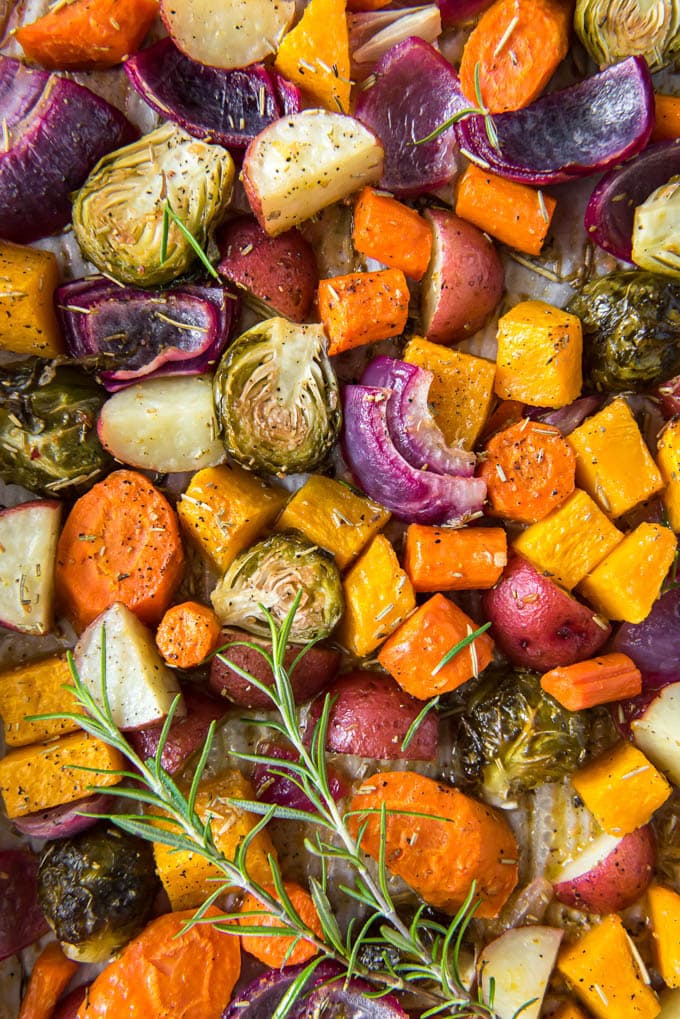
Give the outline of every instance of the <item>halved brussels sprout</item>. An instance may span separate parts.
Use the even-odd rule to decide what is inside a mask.
[[[601,68],[614,64],[628,57],[636,55],[644,56],[652,72],[666,65],[680,49],[680,3],[676,0],[577,0],[574,19],[575,29],[583,44]]]
[[[193,138],[176,125],[168,123],[135,142],[104,157],[96,166],[77,195],[73,208],[73,228],[83,253],[102,271],[122,282],[145,287],[168,283],[190,268],[196,257],[195,248],[172,216],[165,222],[166,199],[171,210],[202,248],[206,245],[211,228],[219,223],[231,198],[234,173],[233,160],[226,149]],[[167,250],[161,258],[166,225],[167,229]]]
[[[289,638],[296,644],[328,637],[344,611],[343,587],[338,569],[330,554],[312,544],[300,534],[290,532],[272,535],[238,555],[212,593],[213,606],[223,625],[240,627],[254,634],[269,635],[270,629],[261,607],[267,608],[278,625],[284,620],[299,591],[302,595]]]
[[[633,233],[632,256],[635,263],[644,269],[664,275],[680,278],[680,177],[673,177],[668,183],[657,189],[635,210]]]
[[[226,447],[231,456],[248,469],[278,475],[316,470],[328,456],[337,438],[342,423],[338,385],[326,351],[326,341],[323,326],[294,324],[281,317],[275,317],[258,324],[239,337],[226,351],[215,374],[214,385],[215,404]]]

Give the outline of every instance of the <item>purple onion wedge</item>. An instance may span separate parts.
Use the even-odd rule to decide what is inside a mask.
[[[644,621],[638,624],[622,623],[613,642],[613,650],[628,655],[643,674],[653,674],[658,677],[669,676],[675,679],[680,678],[680,588],[674,588],[661,596],[654,604],[650,613]]]
[[[71,193],[80,187],[101,157],[134,139],[137,133],[121,112],[86,88],[68,79],[42,71],[30,69],[7,56],[0,56],[0,120],[6,128],[5,145],[0,147],[0,238],[26,244],[64,228],[71,219]]]
[[[602,178],[593,191],[585,211],[585,227],[589,237],[605,250],[624,261],[632,262],[632,237],[635,208],[646,200],[652,192],[664,184],[673,176],[680,174],[680,138],[673,141],[660,142],[649,147],[633,161],[617,169],[613,169]]]
[[[387,421],[390,436],[397,450],[409,464],[416,468],[427,469],[437,474],[470,477],[474,474],[476,459],[474,453],[447,445],[444,437],[433,417],[428,405],[428,395],[433,376],[431,372],[418,366],[386,356],[382,356],[373,360],[364,371],[361,381],[362,385],[393,390],[387,404]]]
[[[525,410],[525,416],[532,420],[549,424],[559,429],[563,436],[567,436],[584,422],[586,418],[596,413],[600,408],[603,402],[603,397],[599,395],[588,395],[577,399],[570,404],[557,409],[539,408],[527,406]]]
[[[142,379],[171,375],[192,375],[205,373],[218,361],[227,343],[236,320],[237,300],[220,286],[185,285],[157,293],[131,287],[118,286],[102,275],[68,282],[56,290],[57,309],[69,354],[76,358],[98,355],[110,355],[114,366],[101,372],[102,383],[111,393]]]
[[[644,148],[650,137],[654,121],[654,100],[651,77],[645,60],[640,57],[631,57],[573,86],[544,96],[523,109],[492,117],[498,141],[497,147],[489,138],[484,117],[473,115],[454,126],[460,146],[474,162],[510,180],[537,185],[562,183],[606,169],[623,162]]]
[[[49,927],[38,905],[37,888],[38,859],[26,849],[0,851],[0,961],[15,954],[48,932]]]
[[[397,450],[389,433],[387,407],[391,391],[383,388],[349,385],[344,389],[344,447],[346,460],[357,482],[369,497],[382,504],[401,520],[420,523],[458,525],[481,513],[487,486],[482,479],[438,474],[416,468],[407,462]]]
[[[470,20],[490,6],[492,0],[437,0],[441,15],[442,20],[442,24],[446,27],[456,26],[462,23]]]
[[[60,805],[38,813],[26,815],[13,821],[14,827],[24,835],[31,838],[52,839],[70,837],[96,824],[96,818],[84,815],[104,814],[111,809],[111,797],[101,794],[87,797],[71,803]]]
[[[401,196],[418,195],[445,185],[456,173],[457,142],[453,128],[444,131],[437,139],[421,144],[414,143],[426,137],[444,122],[470,105],[462,93],[456,71],[432,46],[418,38],[411,37],[393,46],[380,60],[374,70],[375,82],[359,94],[356,106],[356,117],[377,135],[384,147],[385,161],[380,186]]]
[[[125,61],[125,71],[134,88],[155,111],[179,124],[193,136],[215,142],[227,147],[245,148],[257,134],[288,110],[294,96],[286,90],[288,83],[278,75],[276,81],[265,66],[257,65],[229,70],[206,66],[191,59],[179,50],[169,38],[165,38]]]

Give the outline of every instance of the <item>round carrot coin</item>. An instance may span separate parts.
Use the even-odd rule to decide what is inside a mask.
[[[317,954],[317,949],[308,941],[300,940],[290,952],[290,948],[296,938],[275,934],[270,937],[264,935],[242,934],[241,939],[243,948],[261,962],[273,968],[280,968],[285,965],[301,964],[308,961]],[[286,881],[284,888],[300,918],[319,938],[323,937],[320,921],[315,907],[309,893],[296,883]],[[263,915],[245,916],[238,922],[245,926],[263,926],[278,930],[285,929],[281,921],[272,914],[263,913],[264,907],[254,896],[247,894],[241,904],[241,913],[258,912]],[[273,886],[266,889],[272,896],[277,897]]]
[[[198,665],[219,646],[221,627],[220,621],[213,610],[197,602],[189,601],[172,607],[166,611],[156,633],[156,643],[161,654],[168,665],[188,669]]]

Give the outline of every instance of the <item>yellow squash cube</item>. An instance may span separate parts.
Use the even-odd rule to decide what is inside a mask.
[[[641,751],[626,741],[617,744],[571,776],[571,782],[588,809],[594,816],[604,831],[615,836],[625,835],[648,823],[655,811],[667,800],[671,793],[671,787],[666,779],[651,763]]]
[[[541,301],[532,300],[519,303],[499,320],[497,337],[498,347],[495,393],[503,399],[521,401],[532,405],[558,408],[569,404],[580,395],[582,386],[582,329],[580,320],[574,315]]]
[[[275,62],[275,66],[279,73],[300,87],[315,106],[321,106],[333,112],[349,113],[351,84],[350,73],[349,39],[345,0],[310,0],[298,24],[287,33],[279,47]]]
[[[430,387],[428,401],[436,422],[449,445],[459,445],[467,449],[473,448],[488,418],[494,396],[494,384],[497,366],[491,361],[415,336],[406,346],[403,356],[403,360],[433,372],[433,379]]]
[[[668,423],[661,434],[658,445],[657,463],[666,486],[663,497],[664,504],[670,525],[675,532],[680,532],[680,418],[676,418]]]
[[[650,523],[642,523],[625,537],[620,543],[582,582],[579,592],[606,618],[640,624],[648,615],[659,594],[676,552],[677,540],[670,528]]]
[[[284,489],[271,485],[238,465],[205,468],[197,472],[176,506],[183,530],[220,571],[224,572],[239,553],[253,544],[264,530],[271,526],[285,504],[288,494]]]
[[[54,292],[60,281],[59,265],[53,253],[0,240],[0,348],[22,354],[32,354],[49,357],[64,353],[64,345],[54,306]]]
[[[291,498],[276,524],[276,530],[299,530],[313,543],[333,554],[339,568],[343,569],[355,559],[366,545],[385,525],[391,514],[383,507],[338,481],[318,475],[312,475],[304,485]]]
[[[21,746],[40,742],[78,729],[77,724],[66,719],[54,719],[42,721],[27,721],[26,716],[64,712],[78,712],[80,708],[74,696],[62,687],[72,684],[71,672],[65,656],[57,655],[18,666],[11,670],[0,673],[0,713],[4,726],[5,739],[8,746]]]
[[[576,480],[578,485],[587,491],[604,511],[615,518],[620,516],[658,492],[664,487],[662,477],[645,443],[639,428],[625,400],[618,398],[598,413],[589,418],[569,435],[567,440],[574,450],[576,457]]]
[[[648,890],[647,895],[649,916],[651,923],[655,958],[658,970],[667,986],[673,988],[680,988],[680,895],[672,889],[658,885],[653,885]]]
[[[617,546],[624,536],[584,491],[577,489],[565,502],[546,517],[526,529],[514,542],[514,547],[540,571],[554,578],[557,583],[570,590],[574,587]]]
[[[375,650],[415,608],[415,596],[411,582],[399,564],[392,544],[382,535],[378,535],[348,572],[344,580],[345,612],[337,636],[338,642],[358,657],[365,657]]]

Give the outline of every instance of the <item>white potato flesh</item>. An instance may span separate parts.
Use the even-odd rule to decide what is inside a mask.
[[[225,448],[219,437],[219,427],[215,416],[211,379],[206,376],[179,376],[142,381],[116,393],[106,401],[99,415],[98,434],[102,444],[118,461],[131,466],[165,473],[194,471],[222,463],[226,457]]]
[[[244,67],[276,53],[283,37],[293,20],[296,7],[295,0],[161,0],[161,15],[170,35],[177,47],[194,60],[211,66],[228,69]]]
[[[511,929],[489,944],[482,953],[478,962],[479,977],[485,1003],[490,1000],[491,988],[493,979],[493,1011],[501,1019],[512,1019],[520,1009],[521,1019],[538,1019],[546,990],[557,956],[564,931],[542,926],[530,926]]]
[[[53,624],[54,584],[54,570],[62,506],[55,500],[28,502],[0,512],[0,625],[28,634],[41,635],[49,633]]]
[[[680,683],[674,683],[662,688],[640,718],[634,721],[631,726],[635,742],[640,749],[656,767],[662,771],[676,784],[680,784]]]
[[[81,679],[99,705],[103,707],[102,684],[102,642],[106,644],[106,690],[114,723],[121,730],[139,729],[163,719],[180,690],[174,674],[162,661],[151,633],[124,604],[115,603],[98,616],[83,633],[75,649],[75,664]],[[179,716],[186,712],[180,704]]]
[[[321,210],[346,197],[366,185],[376,183],[382,175],[384,153],[382,146],[373,133],[352,117],[316,109],[276,120],[253,140],[247,150],[243,166],[243,181],[251,206],[262,226],[270,236],[275,236],[308,219]]]

